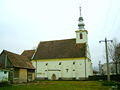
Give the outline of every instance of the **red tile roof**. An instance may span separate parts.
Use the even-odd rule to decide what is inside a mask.
[[[2,52],[5,53],[14,67],[23,68],[31,69],[35,69],[32,64],[29,60],[29,59],[24,56],[19,55],[5,50]]]
[[[25,56],[30,60],[31,59],[35,51],[36,50],[24,50],[22,54],[20,55]]]

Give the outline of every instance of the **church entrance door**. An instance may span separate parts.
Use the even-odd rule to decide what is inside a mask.
[[[54,73],[52,76],[52,80],[56,80],[56,75]]]

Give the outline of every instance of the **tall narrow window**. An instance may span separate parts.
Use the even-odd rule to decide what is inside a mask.
[[[76,62],[73,62],[73,66],[75,63]]]
[[[80,39],[83,39],[83,36],[81,32],[80,35]]]

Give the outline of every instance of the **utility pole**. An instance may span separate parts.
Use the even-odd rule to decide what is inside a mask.
[[[113,42],[113,40],[107,40],[106,36],[105,39],[105,40],[98,41],[100,42],[98,43],[105,42],[105,46],[106,56],[107,70],[107,80],[110,81],[110,77],[109,66],[109,65],[108,52],[107,46],[107,42],[110,42],[108,41]]]
[[[99,61],[99,75],[101,75],[101,61]]]

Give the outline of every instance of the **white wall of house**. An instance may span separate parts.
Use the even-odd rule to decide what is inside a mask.
[[[8,71],[2,70],[0,70],[0,82],[7,81],[8,81]]]
[[[92,64],[90,60],[88,59],[85,60],[85,58],[81,59],[77,58],[72,58],[74,59],[69,58],[71,59],[56,59],[40,60],[36,60],[38,61],[33,60],[32,62],[34,66],[35,68],[36,66],[36,77],[39,78],[49,78],[47,79],[52,80],[55,75],[56,80],[57,79],[61,78],[68,79],[73,79],[71,78],[80,79],[85,78],[85,62],[86,64],[86,77],[90,76],[88,75],[93,75]]]
[[[109,71],[111,75],[116,74],[116,64],[111,62],[109,65]],[[102,64],[101,67],[101,74],[107,75],[107,64],[105,63],[106,64]],[[120,74],[119,65],[117,63],[117,70],[118,74]]]

